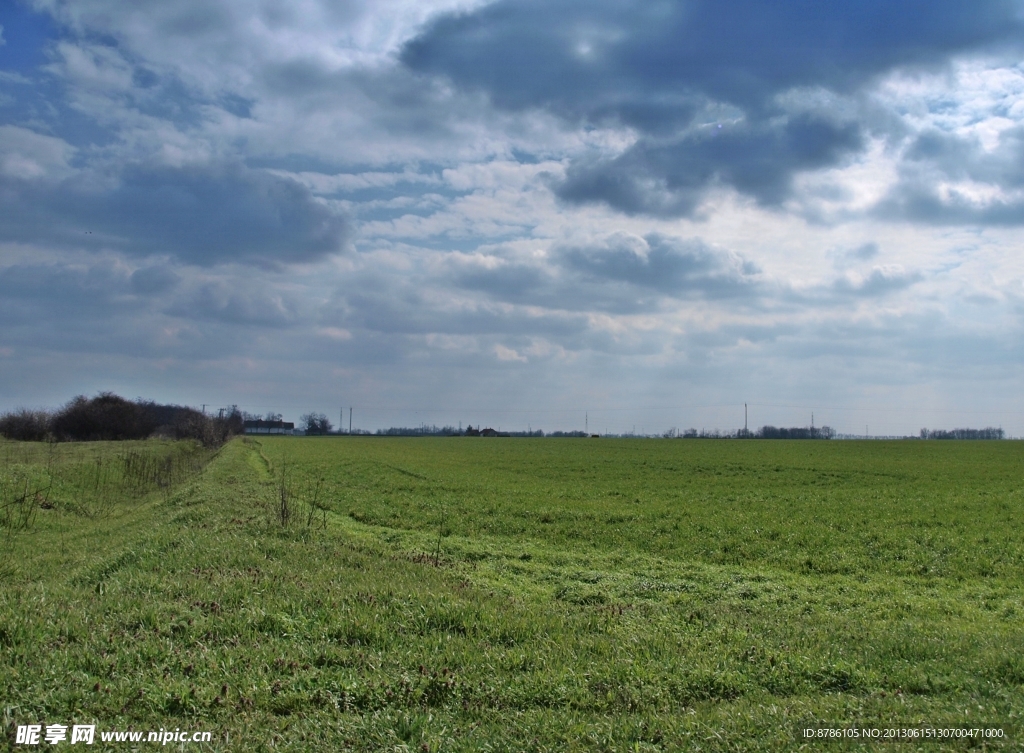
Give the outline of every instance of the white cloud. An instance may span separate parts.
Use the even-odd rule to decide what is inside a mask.
[[[70,162],[76,152],[75,148],[61,139],[38,133],[28,129],[11,125],[0,125],[0,174],[24,180],[58,180],[66,177],[73,172]]]
[[[496,344],[494,347],[495,354],[500,361],[509,361],[522,362],[524,363],[528,361],[527,357],[519,354],[516,350],[506,347],[500,344]]]
[[[129,92],[133,87],[132,67],[115,49],[94,44],[59,42],[55,47],[57,61],[50,67],[51,71],[59,75],[71,85],[89,91],[107,93]]]
[[[352,333],[345,329],[336,327],[321,327],[316,330],[318,334],[329,339],[337,341],[346,341],[352,339]]]

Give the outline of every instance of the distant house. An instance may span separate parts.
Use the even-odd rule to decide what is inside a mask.
[[[279,420],[275,421],[270,421],[259,419],[244,421],[244,428],[245,434],[293,434],[295,426],[293,422],[287,422]]]
[[[474,429],[471,425],[468,425],[465,432],[465,436],[499,437],[507,437],[511,435],[506,432],[500,432],[492,428],[479,429],[479,428]]]

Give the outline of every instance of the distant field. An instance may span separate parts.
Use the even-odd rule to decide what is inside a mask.
[[[804,742],[801,729],[846,724],[868,727],[977,725],[1004,729],[1003,740],[899,743],[897,750],[1024,749],[1024,444],[1016,442],[859,442],[430,438],[284,438],[233,441],[211,460],[189,444],[146,443],[57,446],[0,444],[0,489],[9,501],[27,484],[49,491],[24,527],[11,518],[0,536],[0,693],[6,735],[26,723],[93,723],[104,729],[210,729],[214,743],[185,745],[185,749],[404,750],[678,750],[879,749],[882,742]]]

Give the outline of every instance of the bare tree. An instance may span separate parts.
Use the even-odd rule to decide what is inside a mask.
[[[303,426],[307,435],[324,435],[329,433],[332,428],[332,424],[324,413],[315,413],[311,412],[300,416],[300,422]]]

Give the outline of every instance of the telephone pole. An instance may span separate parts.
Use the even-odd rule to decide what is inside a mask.
[[[352,407],[350,406],[349,427],[349,433],[351,436],[352,432]]]
[[[744,432],[745,436],[748,432],[748,412],[747,405],[745,402],[744,407],[745,415]]]

